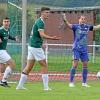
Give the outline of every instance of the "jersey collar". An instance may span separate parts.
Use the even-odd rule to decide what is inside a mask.
[[[10,29],[6,29],[3,25],[2,28],[7,31]]]

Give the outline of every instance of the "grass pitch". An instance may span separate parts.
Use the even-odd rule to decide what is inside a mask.
[[[0,86],[0,100],[100,100],[100,82],[98,81],[89,81],[89,85],[91,85],[91,87],[90,88],[82,87],[80,82],[77,82],[75,83],[76,87],[72,88],[68,87],[68,82],[50,82],[50,88],[51,86],[53,90],[51,91],[44,91],[43,89],[42,82],[38,82],[28,83],[24,85],[30,90],[17,90],[15,89],[17,84],[10,84],[11,86],[11,88],[5,88]]]

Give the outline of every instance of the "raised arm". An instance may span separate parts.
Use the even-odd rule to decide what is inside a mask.
[[[67,18],[66,17],[65,13],[62,13],[62,18],[65,23],[68,27],[72,29],[72,24],[68,22]]]

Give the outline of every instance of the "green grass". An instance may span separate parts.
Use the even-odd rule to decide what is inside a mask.
[[[12,99],[17,100],[100,100],[100,87],[99,89],[100,85],[100,82],[96,81],[98,82],[96,82],[92,81],[88,83],[93,87],[88,88],[84,87],[82,87],[80,82],[78,82],[76,83],[76,87],[74,88],[69,88],[68,86],[68,82],[50,82],[50,86],[54,89],[51,91],[47,91],[49,92],[43,91],[42,83],[41,82],[37,82],[25,84],[26,86],[29,90],[24,90],[26,91],[20,90],[15,90],[16,86],[16,84],[12,84],[11,87],[12,88],[6,88],[0,87],[0,100],[14,100]]]

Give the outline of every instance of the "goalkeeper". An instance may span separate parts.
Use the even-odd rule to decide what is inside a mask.
[[[67,15],[63,14],[63,19],[67,26],[72,30],[73,30],[74,39],[73,46],[73,50],[72,48],[73,54],[73,60],[72,67],[70,71],[70,80],[69,87],[73,87],[75,86],[74,83],[74,78],[77,66],[78,66],[79,58],[82,62],[83,69],[82,72],[82,86],[86,87],[90,87],[87,83],[87,76],[88,72],[87,65],[89,60],[88,53],[87,40],[88,42],[88,35],[89,31],[92,31],[100,29],[100,25],[94,26],[86,24],[86,17],[83,15],[81,15],[79,19],[79,23],[77,24],[73,24],[69,23],[67,19],[66,20],[66,16]]]

